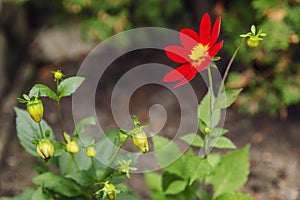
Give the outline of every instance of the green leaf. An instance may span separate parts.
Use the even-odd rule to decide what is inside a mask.
[[[182,154],[179,149],[176,143],[175,143],[168,139],[167,138],[156,135],[153,137],[152,138],[153,144],[155,151],[155,155],[158,162],[161,166],[161,167],[165,167],[173,162],[177,159],[178,159],[181,154]]]
[[[253,24],[251,27],[251,32],[254,34],[252,35],[256,35],[256,28]]]
[[[73,180],[80,185],[84,187],[87,187],[93,185],[95,180],[94,179],[94,178],[90,172],[91,171],[85,170],[81,170],[79,171],[74,171],[73,173],[66,175],[66,178],[69,178]]]
[[[173,182],[172,182],[167,189],[166,188],[165,194],[170,195],[178,194],[179,193],[183,191],[184,191],[185,187],[187,186],[187,182],[184,180],[177,180]]]
[[[33,195],[31,199],[34,200],[55,200],[43,191],[43,186],[40,186],[35,192]]]
[[[228,130],[226,129],[215,127],[217,128],[212,129],[211,134],[211,136],[218,137],[226,134],[227,132],[228,134]]]
[[[224,194],[216,198],[215,200],[253,200],[253,198],[251,198],[248,194],[234,193],[227,193],[225,194]]]
[[[223,109],[228,107],[234,103],[242,89],[235,89],[231,90],[226,90],[226,91],[221,93],[217,99],[216,108]]]
[[[38,184],[36,185],[41,185],[46,189],[50,190],[51,191],[67,197],[71,197],[80,196],[83,192],[80,187],[76,184],[70,179],[64,177],[58,176],[58,175],[51,172],[47,172],[47,173],[42,174],[32,179],[33,183]]]
[[[76,167],[70,153],[65,151],[63,151],[58,158],[60,172],[64,175],[70,174],[76,171],[77,171]],[[73,154],[74,157],[78,165],[80,170],[87,170],[89,169],[91,165],[91,161],[89,157],[87,157],[86,153],[84,148],[80,148],[79,152],[77,154]]]
[[[194,133],[189,133],[191,134],[187,134],[179,138],[182,140],[189,144],[189,145],[197,147],[202,147],[203,145],[203,140],[198,134]]]
[[[191,185],[197,180],[201,181],[203,177],[206,176],[210,175],[212,171],[212,169],[210,165],[206,159],[201,158],[197,155],[191,150],[186,154],[184,155],[185,159],[185,162],[183,163],[184,169],[182,172],[184,174],[183,177],[188,180],[189,180],[189,185]]]
[[[69,96],[75,92],[85,79],[86,78],[76,76],[74,77],[70,77],[64,80],[59,84],[58,89],[59,98],[60,98],[64,97]]]
[[[166,199],[162,190],[162,176],[156,173],[152,172],[148,173],[145,173],[144,175],[145,181],[151,192],[150,194],[152,199],[166,200]]]
[[[17,98],[18,102],[21,103],[27,103],[28,101],[24,99],[20,98]]]
[[[36,152],[36,145],[31,142],[33,138],[37,139],[41,139],[39,128],[37,123],[32,120],[32,119],[26,110],[15,107],[14,109],[16,113],[16,123],[17,135],[19,139],[20,143],[25,149],[28,153],[38,158],[38,154]],[[42,129],[44,131],[48,130],[50,131],[50,135],[49,139],[53,140],[54,139],[54,135],[51,128],[47,123],[47,122],[43,120],[39,123],[41,123]]]
[[[37,84],[33,86],[29,93],[29,96],[32,97],[37,97],[38,95],[42,97],[48,97],[54,100],[57,100],[58,98],[55,92],[47,86],[43,84]]]
[[[211,181],[214,189],[214,198],[226,193],[230,193],[240,188],[244,185],[247,180],[249,173],[249,165],[250,167],[248,154],[249,152],[249,145],[247,145],[247,146],[239,150],[234,151],[229,153],[222,157],[221,161],[219,163],[216,167],[214,171],[214,174]]]
[[[84,132],[85,131],[85,127],[88,125],[94,125],[96,124],[95,119],[95,118],[91,116],[83,119],[78,123],[77,123],[75,128],[73,132],[73,135],[78,135]]]
[[[207,92],[207,93],[203,98],[198,107],[198,119],[203,121],[210,129],[214,128],[219,122],[221,117],[221,110],[216,108],[212,111],[212,115],[210,109],[210,92]],[[215,100],[215,98],[212,94],[212,102],[216,101]]]
[[[31,188],[25,188],[20,196],[12,197],[0,197],[0,200],[25,200],[32,199],[33,194],[35,193],[35,189]]]
[[[235,145],[229,138],[221,136],[221,137],[213,139],[211,143],[214,144],[214,148],[225,149],[236,149],[236,146]],[[216,140],[216,144],[215,142]]]

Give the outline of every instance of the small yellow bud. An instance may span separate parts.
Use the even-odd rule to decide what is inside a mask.
[[[251,48],[254,48],[258,46],[259,44],[259,40],[254,40],[251,38],[250,37],[247,41],[247,45]]]
[[[38,154],[40,157],[41,158],[46,161],[52,157],[54,152],[54,147],[50,140],[48,139],[44,139],[40,141],[39,142],[37,146],[36,145],[36,150]]]
[[[86,153],[88,157],[93,158],[96,154],[96,149],[92,146],[91,146],[86,149]]]
[[[143,153],[145,153],[149,151],[149,149],[147,137],[144,131],[141,127],[137,127],[132,130],[135,133],[132,136],[132,140],[135,146]]]
[[[35,122],[39,123],[43,117],[43,115],[44,109],[42,101],[38,99],[34,99],[36,100],[32,100],[28,101],[27,105],[26,105],[28,113],[29,113],[31,117]]]
[[[58,70],[53,72],[54,75],[54,79],[57,80],[61,80],[63,77],[64,76],[62,72],[60,71],[62,70]]]
[[[66,151],[71,153],[74,154],[78,153],[79,151],[79,146],[78,145],[75,141],[71,141],[67,143],[66,146]]]

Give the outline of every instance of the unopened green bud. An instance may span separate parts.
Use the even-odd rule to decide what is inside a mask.
[[[251,48],[254,48],[258,46],[259,44],[259,40],[254,40],[251,38],[250,37],[247,41],[247,45]]]
[[[211,133],[211,129],[209,127],[205,127],[203,131],[204,131],[204,134],[210,134]]]
[[[95,148],[92,146],[91,146],[86,149],[86,153],[88,157],[92,158],[97,155],[95,154],[97,153]]]
[[[50,140],[48,139],[44,139],[40,141],[39,142],[37,146],[36,145],[36,150],[38,154],[43,160],[48,161],[53,155],[54,151],[54,147]]]
[[[62,70],[56,70],[58,71],[54,71],[52,72],[55,80],[61,80],[63,77],[64,76],[62,72],[60,71]]]
[[[36,99],[28,101],[27,106],[26,104],[27,110],[33,120],[38,123],[42,120],[43,116],[44,109],[42,101],[36,98]]]
[[[74,141],[71,141],[67,143],[66,146],[66,151],[70,153],[75,154],[79,152],[79,148],[78,144]]]
[[[135,146],[143,153],[145,153],[149,151],[149,149],[147,137],[144,131],[141,127],[137,127],[133,129],[132,140]]]

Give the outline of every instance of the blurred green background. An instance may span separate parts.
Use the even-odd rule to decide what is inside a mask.
[[[80,26],[82,31],[81,38],[86,42],[94,44],[122,31],[137,27],[150,26],[158,26],[179,30],[185,27],[193,28],[197,30],[199,21],[204,12],[208,12],[214,16],[222,16],[221,38],[225,39],[224,48],[222,52],[223,61],[220,65],[220,70],[224,68],[228,59],[239,42],[238,36],[249,31],[251,25],[254,24],[268,34],[265,39],[258,48],[249,49],[245,44],[239,53],[227,85],[230,88],[246,87],[237,103],[241,112],[251,114],[263,113],[276,117],[286,118],[290,112],[299,111],[300,91],[300,58],[299,54],[300,48],[299,44],[300,20],[300,0],[246,0],[242,1],[236,0],[223,0],[207,1],[185,0],[69,0],[56,1],[52,0],[47,1],[33,0],[5,0],[2,6],[0,22],[2,33],[7,38],[10,51],[15,57],[7,61],[8,66],[16,66],[23,56],[27,56],[28,47],[33,48],[29,41],[33,40],[38,31],[48,26],[65,26],[72,23]],[[4,69],[13,77],[14,70],[9,67]]]

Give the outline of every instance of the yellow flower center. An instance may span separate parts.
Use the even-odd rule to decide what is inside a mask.
[[[198,44],[198,45],[194,47],[191,51],[191,54],[188,56],[192,59],[190,60],[197,61],[201,59],[205,56],[207,55],[207,46],[203,46],[202,44]]]

